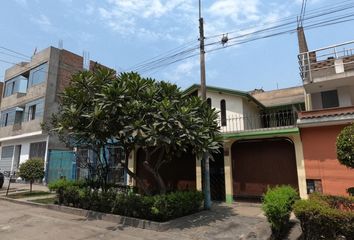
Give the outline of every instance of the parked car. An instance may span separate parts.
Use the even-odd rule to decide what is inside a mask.
[[[3,186],[4,182],[4,174],[0,172],[0,190]]]

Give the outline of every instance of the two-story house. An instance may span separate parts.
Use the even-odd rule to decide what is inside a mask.
[[[291,185],[298,189],[302,197],[307,197],[303,153],[299,130],[296,126],[297,112],[304,109],[304,89],[300,87],[270,91],[266,92],[262,91],[245,92],[208,86],[207,91],[207,103],[219,112],[219,123],[224,140],[223,147],[210,163],[211,196],[213,200],[219,200],[231,202],[239,198],[259,198],[266,191],[268,186],[287,184]],[[167,183],[181,189],[190,188],[201,190],[203,181],[202,168],[203,162],[189,154],[185,154],[161,170],[161,174]],[[129,161],[131,170],[141,176],[147,177],[149,175],[143,170],[141,158],[138,151]],[[184,91],[187,95],[200,95],[200,85],[193,85]],[[127,183],[134,184],[132,181]]]
[[[298,31],[299,47],[300,53],[298,57],[304,89],[306,94],[305,103],[307,109],[299,114],[298,125],[300,129],[304,152],[306,175],[306,179],[308,192],[314,191],[337,195],[345,195],[347,188],[354,186],[354,170],[351,170],[339,163],[336,153],[336,139],[341,130],[346,126],[354,122],[354,41],[347,42],[309,51],[303,29],[299,27]]]
[[[0,106],[0,171],[11,172],[16,172],[20,164],[28,159],[35,158],[43,158],[47,164],[49,158],[61,155],[71,156],[73,154],[65,155],[68,149],[55,137],[42,130],[41,124],[46,122],[50,117],[54,113],[58,110],[58,95],[69,83],[72,74],[78,71],[83,70],[85,61],[82,57],[66,50],[53,47],[49,47],[33,55],[29,62],[22,62],[15,65],[6,70],[5,74],[3,90],[1,97]],[[52,166],[53,172],[52,177],[56,177],[54,172],[59,170]],[[87,68],[94,66],[94,62],[89,62]]]

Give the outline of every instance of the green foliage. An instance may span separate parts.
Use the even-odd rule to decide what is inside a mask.
[[[350,196],[354,196],[354,187],[350,187],[352,188],[348,188],[347,191],[348,192]]]
[[[199,211],[203,200],[203,196],[201,192],[187,191],[183,192],[175,192],[167,194],[151,196],[142,196],[135,194],[118,194],[113,208],[113,213],[126,216],[141,218],[158,221],[165,221],[190,214]]]
[[[131,152],[139,147],[145,152],[144,166],[156,179],[162,194],[167,190],[159,172],[161,166],[171,161],[172,157],[180,155],[184,152],[191,151],[196,155],[200,156],[204,153],[213,153],[219,151],[221,139],[217,122],[218,115],[215,109],[211,109],[207,104],[198,97],[185,95],[176,85],[164,82],[159,82],[149,78],[142,78],[138,73],[123,73],[116,75],[114,71],[104,68],[98,68],[91,72],[82,72],[73,76],[70,86],[65,89],[61,97],[60,111],[52,117],[51,122],[47,127],[53,132],[59,135],[60,139],[70,146],[76,146],[93,150],[96,154],[97,160],[94,167],[90,168],[90,172],[94,172],[100,182],[103,189],[107,188],[106,180],[111,168],[105,155],[97,153],[108,143],[112,145],[117,141],[128,157]],[[126,165],[126,161],[121,161],[122,165],[131,177],[136,179],[141,188],[144,181],[139,181],[138,176],[129,171]]]
[[[43,159],[37,159],[33,158],[35,159],[30,159],[20,165],[19,170],[19,176],[27,181],[31,182],[30,183],[30,190],[32,193],[32,183],[36,180],[41,180],[44,176],[44,163]]]
[[[64,179],[59,179],[55,181],[48,184],[48,187],[50,191],[54,191],[56,192],[58,196],[58,200],[59,204],[71,205],[70,204],[77,206],[78,204],[78,194],[80,193],[80,189],[84,188],[86,184],[85,182],[80,180],[78,181],[67,180],[63,178]],[[70,196],[71,193],[74,196]]]
[[[190,214],[199,211],[203,200],[203,194],[200,192],[191,191],[177,192],[161,195],[149,196],[144,196],[131,192],[125,193],[119,192],[114,187],[106,191],[102,191],[85,187],[82,183],[78,183],[71,181],[59,180],[49,185],[49,188],[57,192],[58,203],[63,205],[81,208],[100,212],[117,214],[132,217],[158,221],[165,221]]]
[[[354,239],[354,198],[350,198],[334,196],[325,196],[318,194],[313,194],[309,200],[299,200],[294,205],[294,212],[296,216],[301,222],[301,226],[303,234],[305,240],[330,239],[336,239],[341,236],[345,236],[347,240]]]
[[[354,125],[350,125],[350,126],[345,127],[340,133],[337,138],[336,144],[337,150],[337,157],[341,164],[342,164],[350,168],[354,168]]]
[[[290,214],[292,210],[292,206],[297,199],[299,198],[298,194],[296,190],[289,186],[279,186],[274,188],[269,188],[264,196],[262,207],[268,220],[271,225],[272,232],[275,239],[282,239],[282,236],[285,232],[288,226],[289,222]]]

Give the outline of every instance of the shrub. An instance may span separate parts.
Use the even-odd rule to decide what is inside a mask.
[[[347,191],[350,196],[354,196],[354,187],[350,187],[352,188],[348,188]]]
[[[183,216],[199,211],[203,200],[203,196],[201,192],[190,191],[169,193],[170,194],[151,196],[144,196],[137,194],[132,191],[121,191],[121,188],[111,188],[106,191],[102,191],[98,189],[91,189],[85,182],[79,181],[69,181],[64,179],[60,179],[47,185],[51,191],[56,191],[58,198],[58,203],[68,206],[79,207],[85,209],[107,213],[111,213],[126,216],[151,220],[164,221]]]
[[[296,190],[289,186],[280,186],[273,188],[269,188],[264,197],[263,201],[262,208],[271,226],[273,238],[280,239],[283,235],[287,229],[289,222],[290,214],[292,210],[292,206],[297,199],[299,198]]]
[[[345,127],[340,133],[337,138],[336,144],[337,150],[337,157],[340,163],[350,168],[354,168],[354,125],[350,125],[350,126]]]
[[[59,204],[69,205],[72,201],[73,200],[66,191],[72,191],[72,193],[76,195],[79,194],[79,190],[84,188],[82,187],[86,186],[84,181],[75,181],[63,179],[60,179],[55,181],[48,184],[48,187],[50,191],[54,191],[56,192],[58,196],[58,200]],[[77,205],[77,202],[75,202],[75,205]]]
[[[199,211],[203,200],[203,195],[199,192],[190,191],[186,192],[179,192],[171,193],[163,195],[149,196],[143,196],[132,193],[124,194],[118,194],[112,212],[115,214],[158,221],[165,221],[190,214]]]
[[[304,239],[306,240],[325,239],[336,239],[340,236],[345,236],[347,240],[354,239],[354,214],[353,210],[354,204],[354,198],[349,198],[334,196],[326,196],[318,194],[313,194],[309,200],[299,200],[294,205],[294,212],[296,216],[300,221]]]

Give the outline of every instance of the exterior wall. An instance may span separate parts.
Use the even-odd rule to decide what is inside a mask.
[[[322,104],[321,93],[313,93],[312,95],[311,93],[311,98],[312,108],[308,110],[314,109],[312,110],[322,109]]]
[[[351,95],[351,87],[346,86],[344,87],[340,87],[337,89],[338,93],[339,106],[343,107],[352,106]]]
[[[245,116],[243,124],[244,124],[244,129],[252,129],[259,128],[261,127],[261,123],[260,112],[256,105],[252,103],[248,102],[247,102],[244,98],[242,102],[243,104],[243,116]]]
[[[57,112],[58,108],[58,94],[62,92],[66,86],[70,85],[71,75],[83,69],[83,58],[77,55],[66,50],[61,49],[51,48],[49,68],[49,72],[51,73],[48,78],[48,82],[46,91],[45,96],[45,100],[44,123],[48,120],[53,113]],[[48,147],[50,149],[62,150],[67,149],[65,145],[59,141],[58,137],[51,136],[49,140]]]
[[[216,109],[218,111],[220,111],[220,101],[224,99],[226,103],[226,114],[227,118],[230,117],[237,116],[241,117],[243,114],[243,101],[241,97],[234,96],[222,93],[210,92],[209,90],[207,93],[207,98],[211,98],[212,102],[212,107]]]
[[[347,195],[346,189],[354,186],[354,170],[351,170],[339,163],[336,156],[336,138],[341,130],[344,128],[344,125],[339,125],[335,126],[301,128],[301,136],[303,144],[306,174],[307,179],[321,180],[323,192],[326,194],[341,195]]]
[[[13,136],[17,136],[21,137],[21,135],[34,132],[41,131],[42,131],[40,123],[42,122],[42,119],[37,119],[30,121],[26,122],[22,122],[21,127],[17,129],[16,130],[16,125],[12,125],[0,128],[0,143],[2,139]]]
[[[43,135],[40,135],[36,136],[25,138],[11,140],[2,142],[1,144],[0,153],[0,157],[1,155],[1,151],[3,147],[10,146],[16,146],[21,145],[21,149],[19,159],[20,159],[19,164],[23,163],[24,162],[29,159],[30,148],[30,144],[32,143],[39,142],[47,141],[47,137]],[[16,159],[15,158],[15,153],[13,156],[12,163],[12,167],[11,171],[17,171],[16,167],[15,169],[16,162],[15,164]],[[46,156],[44,160],[46,161]]]

